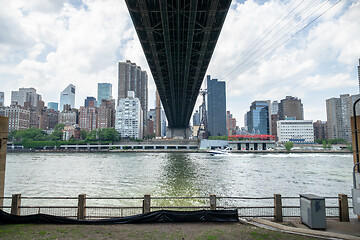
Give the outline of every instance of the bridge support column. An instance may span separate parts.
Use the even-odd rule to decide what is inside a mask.
[[[189,127],[185,128],[173,128],[167,127],[166,133],[166,137],[168,138],[175,139],[189,139],[192,135]]]

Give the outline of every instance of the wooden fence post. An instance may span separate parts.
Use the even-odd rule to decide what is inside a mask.
[[[284,221],[283,220],[282,211],[282,203],[281,194],[274,194],[274,217],[275,221],[280,222]]]
[[[216,210],[216,195],[214,194],[210,194],[210,210]]]
[[[86,194],[79,194],[78,197],[78,206],[77,219],[85,219],[86,215]]]
[[[151,199],[150,194],[146,194],[144,195],[143,208],[143,213],[149,213],[151,209]]]
[[[5,171],[6,163],[7,145],[8,129],[9,123],[9,119],[6,117],[0,116],[0,204],[0,208],[2,211],[4,193],[5,185]]]
[[[349,222],[349,215],[348,200],[348,196],[344,194],[340,194],[338,195],[339,209],[339,220],[343,222]]]
[[[20,212],[21,200],[21,194],[13,194],[12,196],[11,213],[11,214],[20,216]]]

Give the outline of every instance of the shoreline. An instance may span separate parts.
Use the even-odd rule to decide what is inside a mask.
[[[30,149],[17,149],[19,150],[8,149],[6,153],[28,153],[32,152],[39,153],[207,153],[207,150],[193,149],[188,150],[182,149],[177,150],[173,149],[167,149],[169,150],[161,149],[136,149],[120,150],[98,149],[82,149],[84,150],[78,149],[56,149],[58,150],[50,149],[45,150],[39,149],[34,150]],[[310,153],[316,153],[329,154],[327,153],[336,154],[352,154],[353,152],[349,150],[289,150],[291,151],[283,150],[249,150],[245,151],[241,150],[232,150],[230,154],[282,154],[301,153],[305,154]]]

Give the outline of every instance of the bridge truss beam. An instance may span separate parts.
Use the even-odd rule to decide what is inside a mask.
[[[154,79],[162,103],[167,117],[170,128],[185,128],[189,126],[189,121],[202,83],[231,2],[230,0],[125,0]]]

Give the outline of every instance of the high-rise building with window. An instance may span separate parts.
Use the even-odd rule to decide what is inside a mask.
[[[98,120],[98,110],[96,106],[95,105],[95,101],[89,101],[89,103],[88,107],[81,106],[79,110],[79,122],[80,128],[85,130],[90,131],[94,129],[98,128],[98,124],[97,126]]]
[[[275,136],[275,140],[277,140],[277,122],[279,119],[279,105],[278,101],[273,101],[271,105],[271,134]]]
[[[279,104],[278,103],[279,116],[279,120],[284,120],[288,119],[297,120],[304,120],[303,108],[303,104],[301,103],[301,99],[299,99],[295,97],[290,96],[286,96],[286,98],[281,100]]]
[[[69,106],[70,104],[70,108],[74,108],[75,106],[75,86],[71,84],[69,84],[60,94],[60,102],[59,111],[63,111],[64,105],[68,104]]]
[[[143,127],[142,117],[143,115],[141,107],[140,100],[135,97],[135,93],[129,90],[127,98],[122,98],[119,100],[119,104],[116,109],[115,128],[119,133],[121,138],[128,138],[143,139]]]
[[[226,119],[228,135],[235,135],[236,133],[236,120],[230,112],[231,111],[227,111],[226,114]]]
[[[314,141],[314,137],[313,124],[312,120],[279,120],[278,122],[277,120],[277,125],[278,141],[281,142],[286,142],[290,141],[296,143],[313,143]]]
[[[4,92],[0,92],[0,107],[4,106],[5,102],[4,101]]]
[[[64,126],[72,126],[76,124],[77,124],[77,112],[70,110],[66,111],[59,112],[58,119],[58,123],[62,123],[66,125]]]
[[[111,100],[112,98],[112,84],[110,83],[98,83],[97,100],[98,98],[98,106],[100,106],[102,102],[102,100]]]
[[[97,105],[98,105],[95,97],[87,97],[84,102],[84,105],[85,107],[89,107],[89,103],[92,102],[94,102],[94,106],[97,107]]]
[[[316,140],[321,139],[327,139],[327,122],[325,121],[317,120],[317,121],[313,123],[314,133],[314,137]]]
[[[257,134],[264,134],[268,135],[271,134],[271,109],[270,101],[268,100],[266,101],[255,101],[251,104],[249,113],[248,111],[246,117],[246,127],[248,128],[248,132],[250,133]]]
[[[128,97],[128,92],[133,90],[135,97],[139,99],[142,112],[142,120],[144,124],[143,127],[143,132],[147,132],[146,129],[147,125],[148,101],[148,76],[146,71],[142,71],[140,66],[138,66],[134,63],[129,60],[125,62],[119,62],[118,65],[118,106],[121,99],[124,99]]]
[[[208,93],[207,98],[207,104],[208,112],[207,110],[208,130],[210,136],[222,136],[227,135],[226,122],[226,90],[224,81],[218,81],[218,79],[211,79],[211,75],[207,75],[207,89]]]
[[[100,128],[110,128],[115,127],[115,115],[116,111],[115,106],[115,100],[113,99],[109,100],[103,99],[98,110],[98,120],[97,127]]]
[[[351,129],[350,117],[353,116],[353,104],[360,96],[360,94],[350,96],[349,94],[340,95],[340,98],[331,98],[326,100],[327,124],[327,129],[328,139],[343,139],[349,142],[353,141],[352,140]],[[360,106],[357,104],[356,109],[357,115],[360,115]]]
[[[19,88],[19,91],[12,91],[11,94],[11,101],[12,103],[16,103],[19,105],[23,107],[27,104],[28,107],[37,107],[37,105],[38,101],[42,99],[41,95],[37,94],[35,88]]]
[[[50,109],[54,109],[56,111],[60,110],[58,108],[58,103],[56,102],[49,102],[48,105],[49,110]]]
[[[39,117],[39,128],[45,130],[55,129],[54,128],[55,126],[58,122],[58,118],[59,112],[54,110],[54,109],[49,108],[47,109],[45,108],[38,117]]]
[[[25,109],[24,109],[18,105],[13,104],[9,107],[4,107],[1,115],[2,115],[9,118],[9,132],[13,131],[14,130],[21,130],[28,129],[30,124],[30,111]]]
[[[200,125],[200,114],[198,110],[197,109],[193,115],[193,126],[197,126]]]

